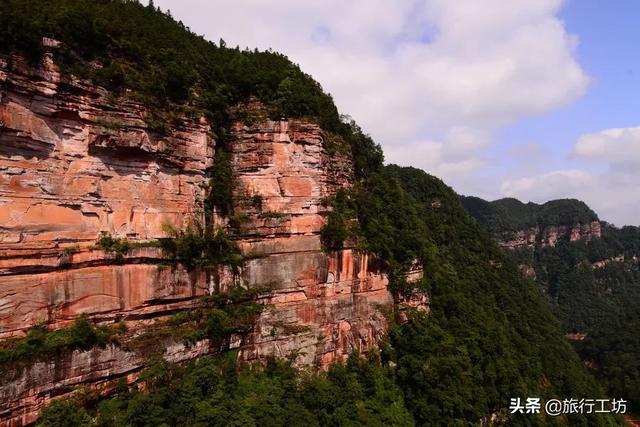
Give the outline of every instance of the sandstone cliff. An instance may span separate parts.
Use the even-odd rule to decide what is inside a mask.
[[[504,233],[499,240],[500,246],[510,249],[514,249],[522,247],[544,247],[546,246],[555,247],[559,240],[577,241],[580,240],[589,241],[594,238],[601,238],[601,225],[599,221],[593,221],[585,224],[578,223],[572,226],[560,225],[551,225],[547,226],[542,229],[538,226],[532,227],[528,229]]]
[[[40,68],[31,68],[19,59],[0,65],[0,339],[19,337],[40,321],[52,328],[63,327],[83,313],[106,325],[123,319],[133,337],[170,314],[196,306],[199,297],[234,284],[245,287],[268,286],[274,290],[261,299],[268,305],[250,334],[231,340],[243,360],[259,360],[268,356],[293,357],[297,364],[324,366],[353,352],[367,353],[384,334],[393,299],[387,289],[388,279],[377,260],[352,248],[330,253],[323,252],[319,235],[327,209],[322,202],[342,186],[350,186],[351,162],[347,155],[329,154],[324,144],[325,134],[318,125],[302,120],[269,120],[256,102],[241,107],[254,112],[259,119],[250,125],[239,121],[233,125],[229,146],[236,183],[234,203],[244,220],[235,240],[244,255],[252,255],[236,275],[226,268],[215,272],[181,267],[162,268],[163,253],[152,240],[165,237],[165,223],[181,229],[192,218],[202,215],[208,171],[213,164],[216,142],[212,137],[211,126],[204,118],[185,115],[173,118],[169,132],[154,130],[151,111],[139,102],[112,94],[87,82],[63,78],[48,55]],[[4,377],[0,384],[0,424],[14,426],[34,422],[42,405],[83,385],[106,393],[122,377],[132,382],[145,363],[144,357],[132,350],[110,346],[44,361]],[[204,340],[190,348],[170,337],[163,343],[165,359],[181,362],[218,349]],[[94,247],[102,232],[131,242],[135,246],[121,256]],[[408,303],[428,310],[428,297],[422,296]],[[411,271],[411,280],[420,279],[423,270],[417,265]],[[261,206],[247,206],[247,197],[259,196]]]

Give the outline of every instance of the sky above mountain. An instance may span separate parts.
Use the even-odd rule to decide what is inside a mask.
[[[482,0],[307,0],[217,0],[155,0],[155,4],[213,42],[223,38],[229,46],[271,49],[284,53],[322,84],[333,96],[340,111],[353,117],[383,147],[388,162],[419,167],[441,178],[460,193],[494,199],[508,196],[538,202],[567,197],[583,199],[606,220],[619,225],[640,223],[640,99],[637,95],[640,66],[640,29],[636,21],[640,11],[640,3],[634,0],[604,2],[597,0]]]

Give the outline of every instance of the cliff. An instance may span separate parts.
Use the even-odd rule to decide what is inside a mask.
[[[538,204],[530,202],[525,204],[515,199],[508,198],[489,202],[476,197],[461,196],[462,204],[467,210],[478,222],[486,230],[504,247],[510,249],[525,247],[555,247],[559,240],[572,241],[598,239],[602,236],[602,226],[597,216],[587,205],[580,201],[571,199],[554,200],[543,204]]]
[[[630,407],[640,408],[640,400],[634,395],[637,385],[627,379],[638,377],[639,370],[635,363],[640,355],[640,343],[636,337],[639,324],[640,285],[640,228],[633,226],[617,227],[600,221],[584,203],[576,201],[552,201],[543,205],[525,204],[512,199],[490,202],[471,197],[463,197],[462,201],[467,209],[494,239],[502,246],[524,274],[535,281],[546,296],[550,306],[561,323],[565,336],[577,350],[583,361],[607,389],[608,394],[629,396]],[[539,216],[545,206],[555,206],[553,215]]]
[[[262,425],[266,422],[279,425],[467,425],[497,419],[509,425],[523,421],[507,409],[508,399],[526,394],[542,397],[603,394],[562,336],[551,311],[532,281],[523,279],[512,262],[465,211],[457,194],[442,181],[418,169],[385,164],[382,149],[355,123],[344,118],[319,83],[278,52],[231,48],[207,41],[155,7],[133,1],[15,0],[0,2],[0,94],[0,232],[0,424],[15,426],[34,422],[40,414],[48,425],[63,425],[73,418],[85,425]],[[578,222],[553,222],[559,203],[514,230],[596,221],[587,209],[577,209]],[[576,414],[566,416],[566,425],[614,425],[614,419]],[[507,200],[505,209],[522,207]]]
[[[565,225],[548,225],[541,230],[538,226],[524,230],[520,230],[513,232],[506,232],[501,235],[499,239],[499,244],[508,249],[514,249],[523,247],[527,247],[531,248],[535,246],[542,247],[549,246],[554,248],[559,240],[564,240],[572,242],[577,241],[590,241],[601,237],[601,225],[599,221],[594,221],[589,223],[583,224],[578,223],[571,226]]]
[[[326,366],[334,360],[344,360],[353,351],[363,354],[375,346],[386,330],[386,314],[393,302],[380,261],[349,247],[328,254],[321,249],[320,232],[328,208],[321,202],[333,196],[339,187],[349,186],[353,167],[349,155],[328,154],[324,141],[326,134],[315,122],[301,120],[269,120],[260,103],[255,101],[240,107],[259,119],[248,125],[239,120],[232,124],[229,147],[234,178],[234,212],[243,219],[234,239],[243,254],[250,257],[237,273],[223,267],[214,271],[201,268],[162,267],[165,256],[155,241],[166,237],[166,223],[180,230],[202,214],[208,178],[217,146],[205,117],[176,116],[167,134],[149,126],[153,113],[142,103],[118,96],[88,82],[62,76],[49,54],[39,68],[30,67],[19,58],[0,63],[1,100],[0,119],[0,339],[22,336],[27,330],[42,321],[51,329],[66,326],[83,313],[102,325],[124,320],[128,328],[126,339],[140,335],[167,316],[196,306],[201,296],[234,286],[272,288],[260,301],[268,306],[249,334],[233,339],[241,360],[259,360],[270,356],[295,358],[296,364]],[[141,354],[114,345],[40,362],[4,379],[1,384],[0,423],[12,426],[34,422],[43,405],[81,385],[106,393],[121,378],[133,381],[146,362]],[[163,356],[174,362],[219,350],[207,340],[187,349],[177,338],[163,343]],[[131,248],[121,255],[95,246],[103,233],[128,242]],[[422,275],[419,266],[411,272],[414,281]],[[260,200],[259,206],[246,203],[249,197]],[[229,219],[217,217],[223,225]]]

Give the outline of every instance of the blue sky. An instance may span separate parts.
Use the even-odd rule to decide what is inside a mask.
[[[640,13],[640,1],[553,0],[279,0],[217,0],[156,0],[156,4],[210,40],[226,39],[228,45],[273,50],[284,53],[321,83],[333,96],[340,111],[350,115],[383,146],[388,162],[419,167],[442,178],[458,192],[492,199],[510,197],[540,202],[555,198],[576,197],[587,202],[605,220],[619,224],[640,224],[640,127],[640,99],[636,96],[640,71],[640,29],[636,21]]]
[[[629,127],[639,124],[640,96],[635,95],[640,87],[640,31],[637,26],[640,15],[640,2],[634,0],[618,1],[610,3],[596,0],[573,0],[566,3],[559,15],[569,32],[577,35],[579,39],[576,56],[579,63],[591,79],[587,94],[568,106],[541,115],[523,119],[501,131],[500,140],[505,146],[531,140],[545,144],[555,156],[564,157],[570,150],[577,138],[582,134],[615,127]]]
[[[519,120],[513,124],[500,130],[497,143],[492,149],[500,160],[500,169],[506,171],[515,166],[509,162],[510,158],[499,155],[525,142],[535,142],[544,146],[546,166],[541,170],[576,169],[589,171],[602,178],[604,183],[589,197],[590,188],[577,192],[567,191],[566,197],[576,197],[584,199],[598,211],[604,219],[619,224],[639,224],[637,188],[621,189],[605,178],[617,167],[608,163],[582,159],[571,154],[575,143],[581,135],[599,132],[604,129],[619,128],[632,128],[639,125],[640,99],[637,95],[640,82],[640,31],[636,19],[640,14],[640,2],[629,0],[625,1],[605,2],[594,0],[573,0],[565,3],[559,14],[568,32],[577,35],[578,41],[575,58],[590,79],[586,94],[566,106]],[[626,179],[633,188],[639,175],[634,174]],[[629,150],[628,155],[637,158],[638,151]],[[533,195],[532,200],[543,201],[544,197]],[[610,151],[624,150],[611,144]],[[512,194],[526,199],[526,194]],[[562,196],[554,191],[556,197]]]

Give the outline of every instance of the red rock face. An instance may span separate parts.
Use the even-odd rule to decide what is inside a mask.
[[[601,225],[599,221],[595,221],[585,224],[577,224],[571,227],[567,226],[548,226],[541,230],[538,226],[516,232],[515,235],[506,237],[499,241],[500,246],[507,249],[513,250],[524,247],[533,248],[549,246],[554,248],[560,239],[572,241],[597,239],[601,237]],[[536,280],[536,271],[531,265],[521,264],[518,268],[524,276]],[[599,261],[594,264],[594,268],[603,267],[607,261]]]
[[[351,163],[345,156],[328,156],[323,145],[324,134],[317,125],[296,120],[284,121],[267,121],[248,127],[238,123],[235,128],[235,142],[231,145],[234,168],[239,183],[238,196],[261,195],[263,212],[277,213],[279,218],[260,220],[260,212],[254,212],[239,243],[245,253],[267,255],[247,262],[241,279],[250,286],[270,286],[276,289],[268,301],[272,306],[259,321],[252,343],[241,350],[241,357],[247,361],[270,356],[283,357],[297,354],[296,363],[324,367],[336,359],[344,359],[353,351],[365,353],[377,344],[387,327],[383,311],[391,308],[392,299],[386,288],[387,277],[370,257],[348,249],[328,255],[322,251],[319,236],[326,211],[321,202],[324,198],[332,196],[339,187],[350,184]]]
[[[107,91],[80,82],[62,81],[55,66],[46,57],[42,69],[27,68],[17,60],[13,69],[1,68],[0,142],[0,338],[16,335],[42,320],[56,327],[82,313],[104,316],[137,315],[153,310],[150,301],[157,307],[164,298],[172,301],[203,295],[206,281],[181,269],[162,272],[155,264],[161,256],[158,249],[134,250],[125,261],[136,265],[114,266],[113,256],[89,249],[102,231],[132,240],[147,240],[165,236],[163,224],[182,226],[202,202],[206,168],[212,163],[213,141],[208,137],[209,127],[205,122],[183,119],[168,136],[160,135],[148,129],[143,117],[150,113],[137,103],[110,101]]]
[[[527,230],[522,230],[515,233],[515,236],[510,236],[499,242],[501,246],[510,249],[515,249],[520,247],[549,246],[554,247],[560,239],[566,239],[570,241],[584,240],[589,241],[594,238],[601,238],[601,226],[598,221],[594,221],[586,224],[577,224],[571,227],[567,226],[547,226],[542,230],[538,227],[533,227]]]
[[[10,381],[3,381],[0,385],[0,396],[2,396],[2,413],[0,413],[0,426],[15,427],[31,424],[37,421],[41,409],[55,399],[71,395],[76,387],[86,387],[97,394],[106,395],[112,393],[121,378],[130,383],[134,383],[147,360],[134,352],[126,351],[115,346],[109,346],[103,349],[99,348],[88,351],[76,351],[58,357],[51,361],[36,363],[10,377]],[[163,344],[167,347],[163,357],[170,362],[188,361],[216,350],[206,341],[199,342],[188,348],[183,344],[169,340]]]
[[[109,94],[100,89],[75,82],[60,82],[52,64],[49,72],[22,68],[0,75],[3,87],[0,108],[0,120],[3,124],[0,133],[0,226],[0,242],[4,243],[3,249],[13,248],[23,250],[60,247],[68,242],[93,242],[101,231],[140,240],[165,236],[161,226],[166,222],[181,227],[185,219],[202,200],[206,169],[212,163],[213,141],[208,137],[209,127],[205,122],[183,119],[167,137],[149,130],[144,120],[150,113],[137,103],[109,101]]]
[[[213,273],[157,266],[163,255],[158,247],[132,249],[120,261],[112,254],[91,248],[102,231],[137,242],[164,237],[163,224],[180,228],[202,208],[207,169],[212,165],[215,143],[209,136],[211,127],[205,121],[180,117],[166,136],[150,130],[144,119],[150,114],[140,103],[114,100],[105,90],[82,82],[62,80],[50,58],[45,58],[43,68],[31,69],[17,61],[13,69],[0,62],[0,316],[0,339],[18,336],[41,320],[53,328],[64,326],[83,313],[102,323],[122,319],[138,330],[155,319],[197,304],[198,297],[235,283],[249,287],[268,286],[274,290],[264,299],[269,305],[250,335],[234,341],[242,360],[260,360],[268,356],[293,357],[298,365],[326,366],[333,361],[345,359],[352,351],[365,353],[376,345],[388,326],[385,316],[394,303],[387,289],[387,278],[375,259],[351,249],[329,254],[321,250],[319,233],[327,210],[321,200],[334,195],[338,188],[350,185],[351,163],[347,156],[327,153],[323,143],[326,135],[316,124],[298,120],[267,121],[258,102],[243,107],[260,118],[254,125],[235,124],[230,148],[236,182],[235,211],[247,217],[236,242],[245,254],[260,255],[247,262],[236,278],[226,269]],[[132,380],[145,363],[140,356],[114,347],[75,354],[60,360],[38,364],[22,372],[21,377],[0,379],[0,424],[16,426],[35,420],[41,407],[53,397],[65,394],[80,384],[106,391],[120,376]],[[190,350],[176,343],[167,343],[166,359],[183,361],[214,350],[205,343]],[[411,269],[409,280],[420,280],[423,272],[418,264]],[[250,206],[249,197],[261,195],[262,207]],[[423,308],[429,299],[418,300]]]

